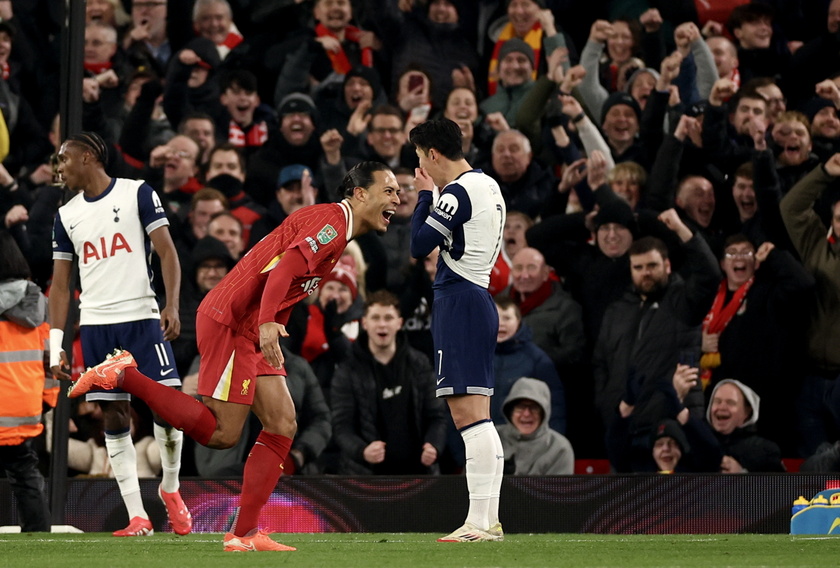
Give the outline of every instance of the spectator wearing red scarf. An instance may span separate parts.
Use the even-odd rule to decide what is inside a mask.
[[[521,311],[524,321],[533,330],[533,341],[548,354],[564,379],[571,379],[571,367],[580,362],[584,354],[585,340],[581,307],[562,287],[556,274],[546,263],[542,253],[532,247],[525,247],[518,251],[512,259],[511,273],[513,284],[510,295]]]

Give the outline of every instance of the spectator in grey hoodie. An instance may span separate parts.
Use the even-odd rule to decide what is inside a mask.
[[[504,402],[503,411],[509,423],[496,426],[503,445],[505,458],[505,474],[522,475],[565,475],[572,474],[574,469],[574,453],[570,442],[561,434],[549,428],[548,424],[551,412],[551,397],[549,389],[545,382],[532,378],[523,377],[515,382]]]

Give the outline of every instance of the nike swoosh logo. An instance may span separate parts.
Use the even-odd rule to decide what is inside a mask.
[[[832,534],[834,530],[834,529],[840,526],[840,517],[836,517],[831,526],[829,529],[827,534]]]
[[[119,451],[113,454],[114,455],[109,455],[109,458],[112,459],[124,453],[124,449],[123,451]]]
[[[245,543],[238,539],[235,539],[235,542],[231,542],[231,544],[238,546],[245,550],[256,550],[254,544],[252,543]]]
[[[105,371],[109,371],[112,367],[116,367],[120,365],[121,361],[116,361],[114,362],[106,363],[94,369],[96,373],[99,377],[106,378],[107,376]]]
[[[436,382],[437,385],[441,384],[441,382],[445,380],[445,377],[441,377],[443,378],[438,379]]]
[[[70,225],[69,228],[71,231],[77,227],[79,223],[74,224],[76,225]]]
[[[169,370],[165,371],[161,370],[160,372],[160,376],[166,376],[174,371],[174,368],[170,368]]]

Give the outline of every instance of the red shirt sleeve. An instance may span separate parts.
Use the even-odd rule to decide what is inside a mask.
[[[280,307],[287,295],[292,282],[296,276],[305,275],[309,269],[307,260],[299,248],[295,247],[287,250],[276,266],[269,275],[261,298],[258,325],[269,322],[274,322]]]

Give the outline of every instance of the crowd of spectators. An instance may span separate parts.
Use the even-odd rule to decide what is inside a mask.
[[[840,432],[840,0],[797,2],[778,0],[598,0],[586,3],[563,0],[87,0],[85,32],[82,129],[99,133],[109,143],[109,175],[147,180],[165,205],[182,268],[181,337],[172,344],[186,390],[197,370],[194,311],[204,296],[255,243],[301,206],[341,199],[335,188],[349,169],[361,160],[382,160],[397,174],[403,202],[386,234],[359,237],[310,303],[295,307],[283,349],[300,356],[287,379],[298,409],[299,431],[286,472],[459,472],[463,451],[421,383],[435,361],[428,326],[437,254],[420,263],[410,259],[408,224],[417,197],[412,174],[418,162],[407,133],[428,118],[447,117],[460,126],[466,160],[499,181],[508,209],[503,248],[490,283],[501,317],[493,414],[517,473],[569,473],[573,458],[609,459],[613,471],[778,471],[780,456],[805,459],[832,448]],[[0,0],[0,230],[8,232],[29,262],[33,281],[47,293],[52,269],[51,227],[57,209],[66,197],[53,167],[59,140],[58,64],[62,14],[49,0]],[[201,472],[237,471],[242,455],[196,456]],[[390,461],[383,439],[411,444]],[[532,460],[547,452],[554,465]],[[398,416],[417,416],[394,428]]]

